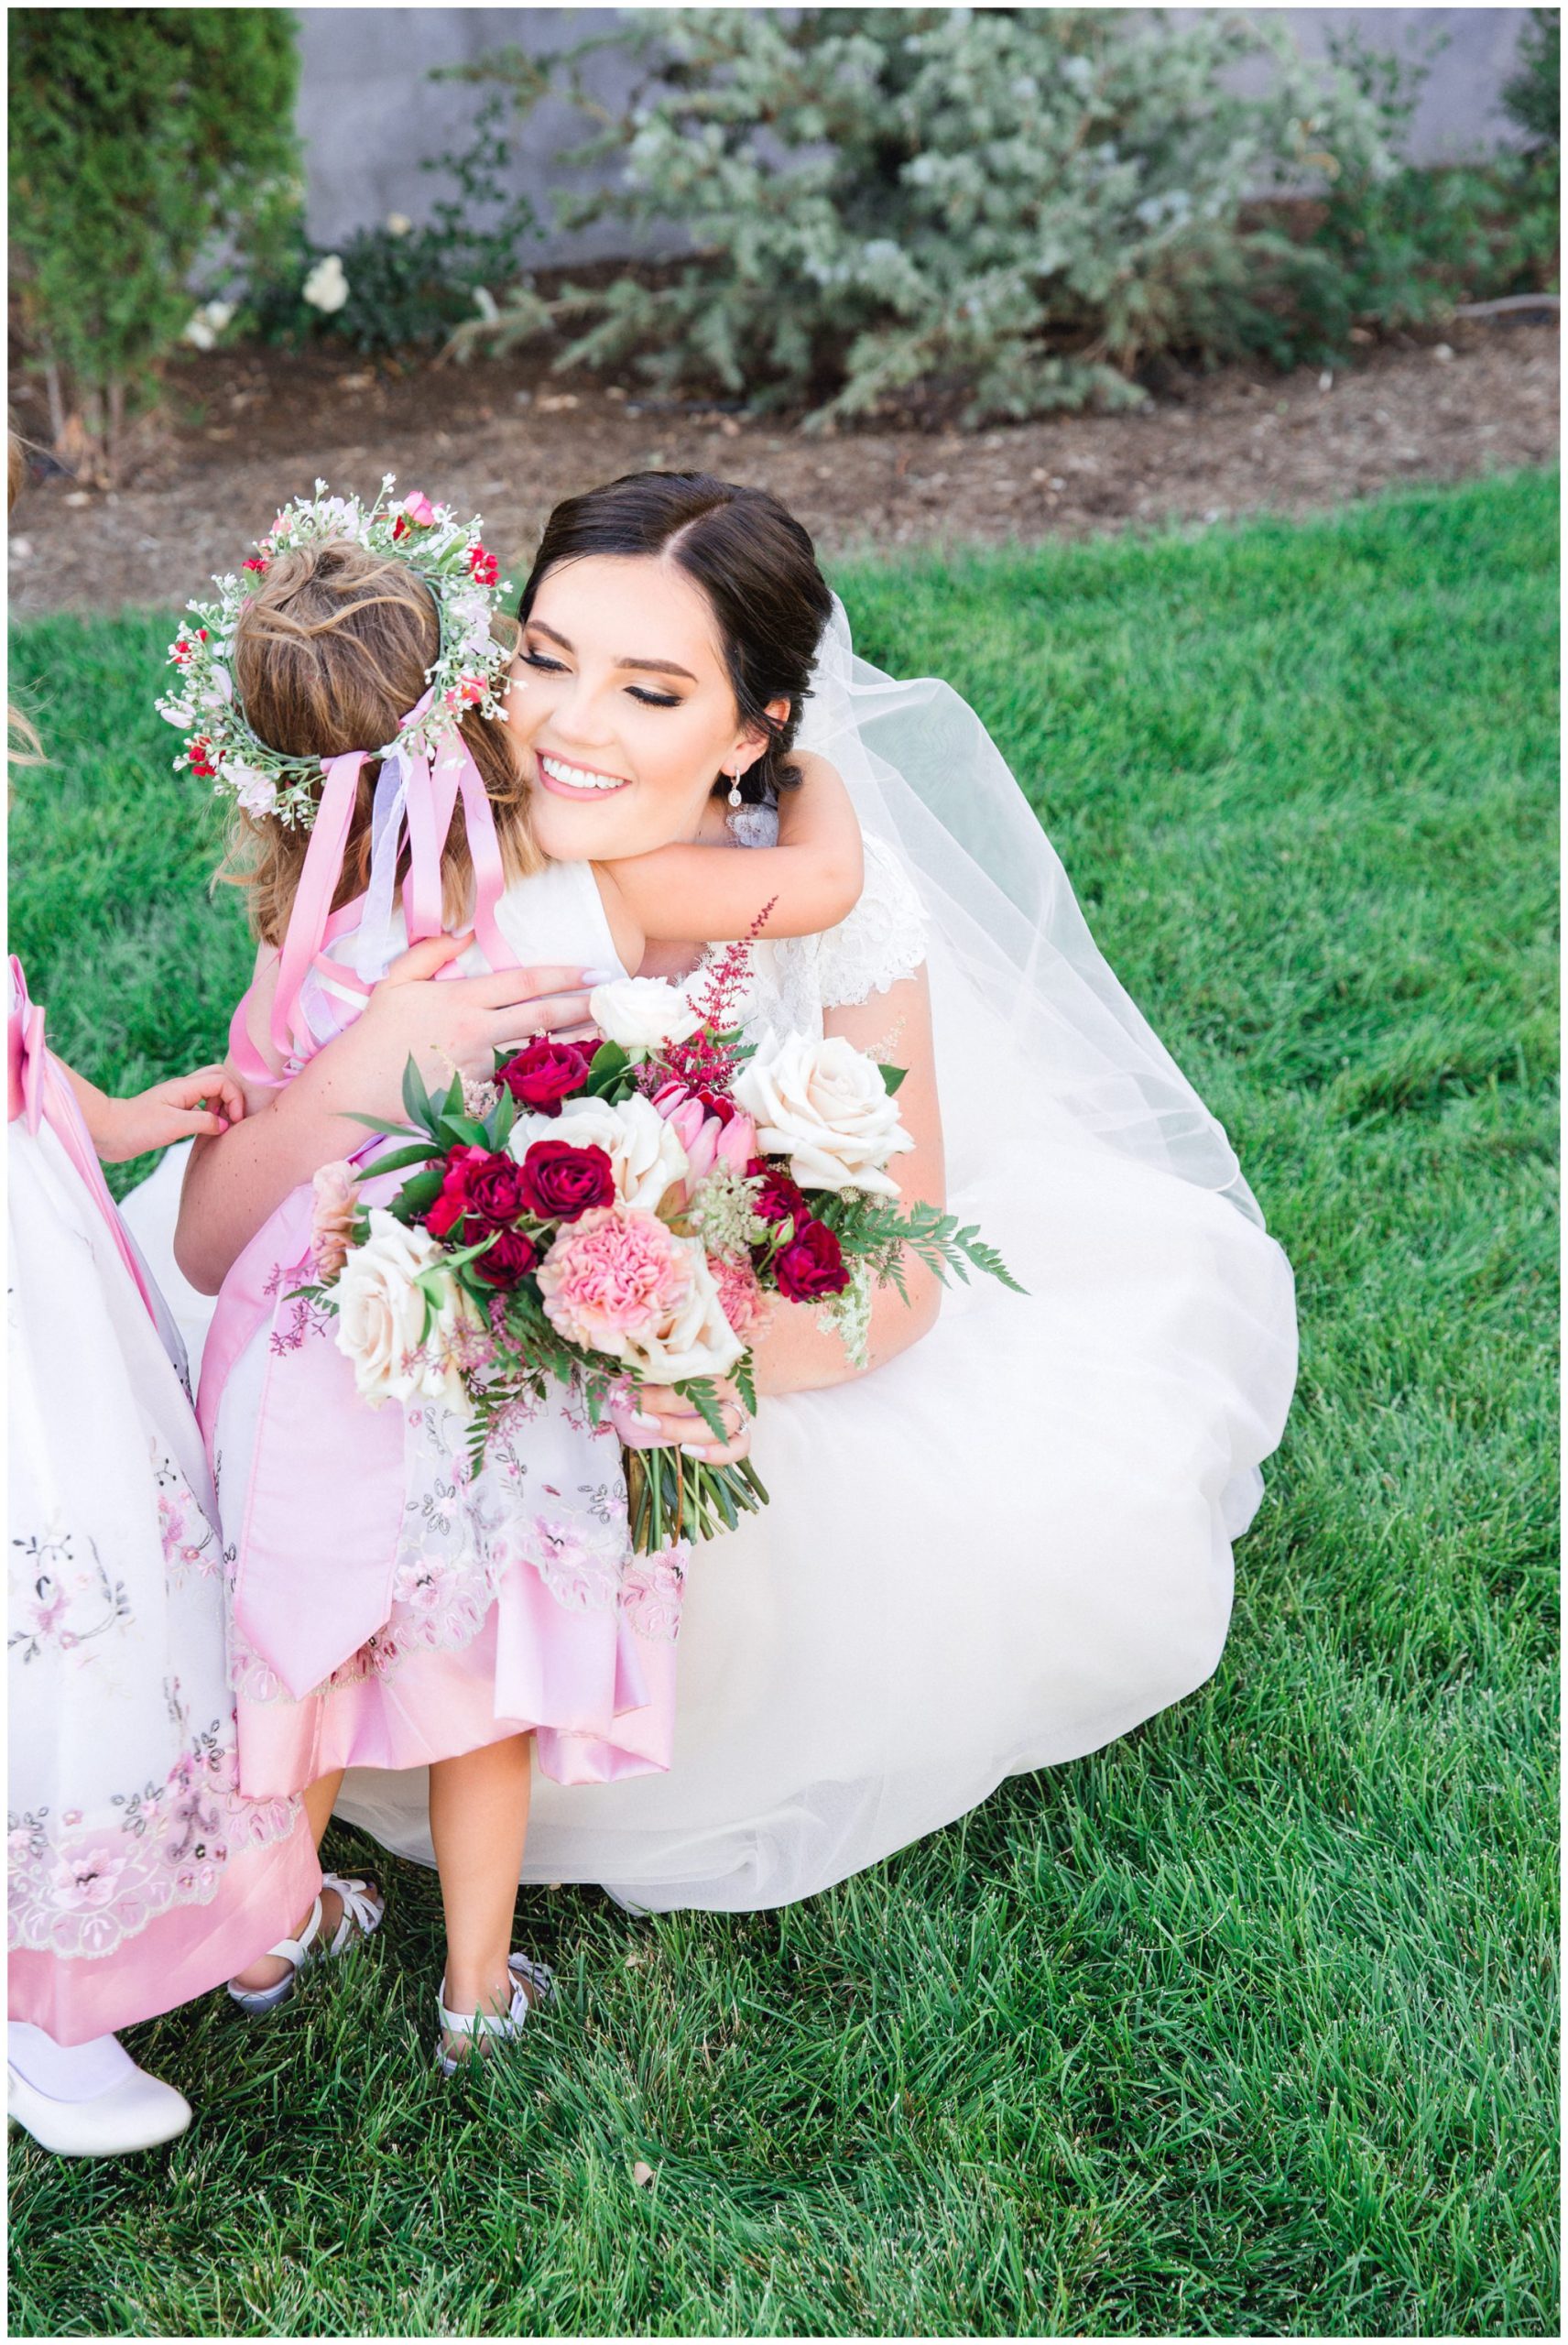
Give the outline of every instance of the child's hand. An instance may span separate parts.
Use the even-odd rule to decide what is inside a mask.
[[[222,1064],[209,1064],[191,1074],[170,1078],[128,1098],[103,1097],[85,1111],[96,1151],[105,1162],[121,1162],[184,1139],[219,1136],[244,1118],[245,1103],[238,1086]]]

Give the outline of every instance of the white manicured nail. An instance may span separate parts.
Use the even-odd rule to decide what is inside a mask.
[[[584,987],[591,988],[613,982],[615,974],[613,970],[605,968],[584,969],[582,974],[582,982]]]

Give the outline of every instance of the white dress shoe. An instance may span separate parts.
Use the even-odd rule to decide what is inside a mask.
[[[103,2089],[83,2099],[60,2099],[42,2091],[8,2061],[8,2119],[21,2125],[43,2148],[65,2156],[122,2155],[164,2143],[183,2132],[191,2122],[192,2110],[179,2090],[142,2070],[125,2054],[125,2071]]]

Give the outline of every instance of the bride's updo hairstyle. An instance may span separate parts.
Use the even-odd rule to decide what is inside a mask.
[[[789,759],[819,643],[832,614],[833,599],[807,531],[770,493],[699,474],[650,471],[629,474],[560,503],[550,514],[518,607],[524,624],[545,576],[564,563],[589,557],[652,557],[670,560],[701,589],[712,609],[741,719],[768,736],[768,747],[741,779],[742,796],[748,803],[776,803],[779,790],[800,780]],[[789,715],[780,723],[767,714],[767,704],[780,697],[789,702]],[[728,776],[714,780],[715,793],[729,791]]]

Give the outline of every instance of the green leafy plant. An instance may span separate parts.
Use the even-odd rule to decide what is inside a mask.
[[[292,233],[255,268],[238,323],[274,342],[297,343],[310,337],[343,341],[370,355],[444,343],[465,317],[493,315],[521,273],[523,248],[542,233],[537,210],[525,195],[508,192],[504,180],[512,151],[503,127],[508,110],[507,94],[496,91],[483,101],[465,147],[423,161],[421,169],[451,179],[454,191],[433,204],[429,221],[420,224],[397,216],[360,229],[331,251],[309,241],[302,215],[296,213]],[[341,274],[343,298],[331,310],[313,305],[308,290],[315,269],[335,259]]]
[[[222,234],[238,239],[296,166],[292,114],[298,71],[295,21],[288,12],[263,8],[20,8],[9,14],[11,283],[29,364],[47,376],[54,436],[62,453],[111,478],[127,417],[154,394],[159,366],[191,315],[191,274],[204,247]]]
[[[1356,326],[1396,329],[1424,326],[1445,318],[1459,301],[1538,288],[1552,274],[1558,240],[1557,157],[1555,147],[1504,154],[1488,163],[1429,168],[1402,162],[1393,172],[1367,170],[1356,158],[1336,176],[1305,237],[1280,254],[1258,281],[1257,320],[1250,338],[1280,365],[1334,363],[1345,355]],[[1369,47],[1353,31],[1330,40],[1330,54],[1377,114],[1384,149],[1401,155],[1432,60],[1414,62]]]
[[[615,185],[560,204],[567,226],[612,218],[675,249],[661,271],[629,270],[601,289],[520,297],[499,321],[463,331],[463,350],[575,327],[561,365],[633,365],[653,383],[743,393],[757,406],[809,404],[813,426],[893,405],[959,409],[967,422],[1138,399],[1138,369],[1171,349],[1218,357],[1244,345],[1253,317],[1251,280],[1287,239],[1247,207],[1261,185],[1323,185],[1346,169],[1374,176],[1393,169],[1376,105],[1342,69],[1306,67],[1281,27],[1217,12],[1142,21],[1108,10],[729,9],[648,12],[648,71],[631,101],[573,160],[621,158]],[[1232,69],[1262,57],[1271,66],[1263,95],[1236,93]]]

